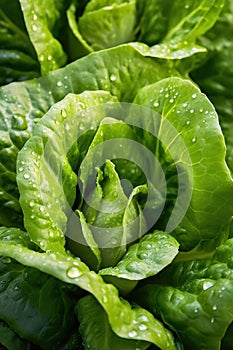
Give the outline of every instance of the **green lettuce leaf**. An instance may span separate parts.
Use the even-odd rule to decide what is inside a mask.
[[[176,240],[168,234],[158,231],[154,231],[156,232],[145,235],[138,243],[131,245],[127,252],[120,261],[115,267],[111,267],[100,270],[100,274],[104,276],[107,275],[114,276],[130,280],[140,280],[152,276],[156,274],[169,264],[170,264],[175,257],[178,253],[178,244]]]
[[[78,326],[73,309],[78,297],[77,289],[73,287],[71,288],[63,283],[54,278],[35,269],[24,266],[13,260],[8,257],[1,257],[0,264],[0,284],[1,288],[0,299],[0,318],[7,323],[10,328],[20,337],[40,346],[44,349],[57,349],[64,346],[70,338],[70,331]],[[24,232],[15,229],[14,236],[31,246]],[[13,231],[8,232],[5,228],[1,228],[1,240],[7,241]],[[23,342],[15,336],[16,340],[16,344],[20,345]],[[5,333],[10,335],[10,329]]]
[[[30,241],[26,233],[16,229],[0,228],[0,254],[15,259],[23,265],[30,266],[55,277],[66,283],[73,284],[89,292],[96,298],[107,314],[112,330],[119,336],[123,338],[137,340],[143,340],[154,344],[163,350],[176,349],[172,333],[164,327],[162,323],[154,318],[148,311],[140,307],[134,308],[125,300],[120,299],[117,289],[111,284],[105,284],[101,277],[94,272],[89,270],[87,266],[78,259],[64,253],[54,252],[49,251],[45,253],[36,252],[28,248]],[[58,311],[56,303],[51,303],[51,307],[55,307]],[[15,318],[8,315],[10,320],[14,321]],[[56,293],[57,288],[53,289]]]
[[[8,2],[5,0],[1,0],[0,19],[0,86],[14,81],[18,81],[30,79],[39,76],[40,71],[34,48],[31,43],[28,36],[23,17],[23,14],[17,0],[12,0],[10,8]]]
[[[176,331],[182,340],[185,347],[192,349],[220,349],[221,341],[225,334],[229,325],[232,324],[233,318],[232,298],[233,294],[232,266],[232,258],[233,240],[229,239],[225,243],[218,247],[213,257],[201,260],[189,261],[185,261],[185,254],[178,257],[177,262],[170,267],[156,279],[138,289],[137,294],[134,296],[139,304],[147,308],[157,316],[160,315],[166,324]],[[228,334],[224,340],[227,341]]]
[[[69,4],[69,1],[45,0],[47,1],[39,0],[35,1],[19,0],[23,13],[27,29],[30,39],[34,46],[41,68],[41,73],[44,74],[52,70],[54,70],[62,66],[66,63],[67,56],[63,49],[61,42],[56,38],[62,37],[63,26],[66,22],[65,15],[65,11]]]
[[[107,315],[105,311],[93,296],[89,295],[85,297],[80,299],[76,307],[76,312],[79,319],[80,325],[80,332],[82,336],[84,343],[85,349],[99,349],[106,350],[113,349],[111,350],[125,349],[123,350],[148,349],[149,344],[145,342],[128,339],[121,338],[114,333],[110,327]],[[142,324],[141,329],[145,328],[145,324],[143,328]]]
[[[0,344],[1,344],[7,348],[9,350],[23,350],[27,349],[27,342],[18,336],[14,331],[9,328],[5,322],[1,321],[0,322]]]
[[[198,83],[201,88],[207,95],[213,103],[219,115],[221,125],[225,138],[227,146],[227,157],[226,159],[229,167],[233,172],[233,139],[232,126],[233,120],[232,116],[233,102],[233,91],[232,86],[233,72],[232,68],[233,50],[232,38],[233,32],[233,5],[231,1],[227,0],[218,21],[212,29],[204,36],[200,38],[200,42],[208,48],[208,54],[202,62],[200,62],[201,67],[193,72],[191,74],[192,78]]]
[[[92,50],[99,50],[108,48],[132,41],[135,37],[134,33],[136,24],[136,0],[131,0],[125,1],[121,0],[101,1],[91,0],[87,5],[82,15],[78,18],[77,27],[75,32],[79,31],[82,36]]]
[[[137,91],[143,86],[159,80],[171,74],[176,74],[176,72],[171,70],[166,62],[159,63],[144,57],[129,44],[119,47],[95,53],[82,59],[78,60],[62,69],[58,70],[36,80],[19,83],[13,83],[1,88],[0,89],[0,97],[1,101],[0,112],[1,137],[0,146],[1,150],[0,157],[0,221],[1,225],[22,227],[22,213],[18,201],[19,194],[15,179],[16,165],[16,159],[18,152],[30,136],[33,129],[40,119],[54,103],[58,102],[70,92],[79,93],[86,90],[103,90],[108,91],[113,95],[118,97],[120,101],[132,101]]]
[[[228,169],[225,162],[226,149],[222,132],[220,128],[217,115],[213,106],[194,84],[189,81],[174,77],[166,79],[140,90],[134,101],[138,104],[148,106],[162,115],[159,129],[161,142],[170,147],[163,147],[165,151],[158,155],[162,162],[174,155],[176,167],[179,164],[178,174],[186,173],[187,177],[181,179],[180,185],[184,190],[184,201],[178,196],[180,204],[171,199],[175,205],[173,209],[175,216],[170,218],[166,226],[168,231],[173,219],[176,220],[182,211],[181,207],[188,202],[188,194],[192,195],[189,207],[181,223],[176,226],[174,234],[183,249],[192,249],[198,244],[202,250],[202,241],[207,250],[208,242],[212,248],[228,235],[229,226],[233,209],[232,202],[233,183]],[[222,206],[215,204],[221,201],[229,204]],[[179,155],[176,149],[180,149]],[[171,125],[175,128],[173,131]]]
[[[174,2],[171,4],[165,1],[163,2],[151,1],[149,7],[146,6],[142,13],[141,22],[142,27],[141,32],[141,38],[151,43],[151,34],[147,34],[147,30],[150,33],[154,31],[154,24],[157,22],[156,26],[158,29],[156,36],[158,36],[159,43],[150,47],[145,46],[147,45],[135,44],[147,56],[164,58],[169,59],[179,59],[191,56],[196,53],[206,51],[205,47],[201,46],[196,43],[197,39],[211,28],[217,20],[224,4],[224,0],[185,1],[180,0]],[[157,7],[157,11],[151,12],[153,6]],[[153,31],[150,29],[153,24]]]

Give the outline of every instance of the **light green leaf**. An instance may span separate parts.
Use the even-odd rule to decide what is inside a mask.
[[[81,288],[91,293],[98,301],[104,309],[108,316],[109,322],[114,332],[119,336],[123,338],[137,340],[143,340],[154,344],[163,350],[175,350],[176,348],[171,332],[165,328],[161,322],[157,320],[145,309],[138,307],[133,309],[129,303],[124,300],[119,298],[118,290],[113,285],[104,283],[101,277],[94,272],[89,270],[87,266],[78,259],[72,257],[64,253],[53,252],[41,253],[32,250],[28,248],[24,239],[20,238],[19,231],[14,229],[10,230],[0,229],[1,234],[0,241],[0,254],[4,256],[8,256],[15,259],[24,265],[34,267],[41,271],[53,276],[64,282],[76,285]],[[26,234],[22,232],[22,237]],[[9,239],[4,239],[5,235]]]
[[[76,195],[77,176],[68,161],[67,154],[71,147],[77,140],[79,136],[78,133],[82,134],[81,123],[81,113],[87,109],[100,104],[114,100],[109,93],[103,92],[86,92],[81,95],[70,94],[64,100],[53,106],[40,122],[34,129],[33,135],[19,153],[17,161],[17,181],[20,194],[20,203],[24,213],[24,224],[29,233],[32,240],[40,246],[42,250],[53,250],[59,252],[63,251],[65,243],[64,233],[66,232],[67,218],[72,211],[71,207],[75,199]],[[97,121],[95,117],[94,120],[86,120],[86,129],[90,130],[93,123],[96,128]],[[80,122],[77,126],[76,118],[80,118]]]
[[[39,0],[35,1],[31,0],[19,0],[23,13],[27,29],[30,39],[34,46],[41,66],[41,73],[44,74],[52,70],[54,70],[62,66],[66,63],[66,55],[63,49],[60,41],[56,39],[62,29],[62,25],[65,23],[64,18],[65,10],[67,6],[66,1],[50,0]]]
[[[228,228],[232,214],[232,205],[233,183],[228,169],[225,162],[226,149],[222,132],[220,128],[216,112],[213,106],[194,84],[189,81],[174,77],[143,88],[138,94],[134,102],[151,108],[158,112],[162,117],[159,129],[159,139],[163,143],[162,152],[157,151],[159,160],[162,154],[162,162],[174,163],[178,167],[179,189],[185,189],[180,193],[176,194],[177,200],[173,198],[171,202],[175,203],[172,214],[167,224],[167,229],[176,222],[176,229],[174,233],[182,248],[191,249],[204,240],[207,245],[208,241],[212,245],[228,235]],[[179,226],[177,220],[183,211],[185,215]],[[191,198],[190,204],[186,213],[183,210]],[[216,205],[224,200],[224,206]],[[173,169],[170,175],[171,179],[175,173]]]
[[[88,4],[82,16],[78,20],[78,27],[82,36],[94,50],[99,50],[119,45],[134,40],[134,34],[136,22],[136,1],[132,0],[124,1],[98,2],[91,0]]]
[[[100,270],[100,274],[105,276],[106,275],[114,276],[130,280],[139,280],[155,275],[164,268],[171,263],[175,256],[177,255],[179,246],[176,240],[170,235],[166,233],[158,231],[147,234],[137,243],[133,244],[128,250],[127,252],[116,266],[111,268],[107,268]]]

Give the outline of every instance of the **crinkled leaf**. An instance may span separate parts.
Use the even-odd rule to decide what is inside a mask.
[[[155,275],[164,268],[172,262],[178,252],[178,244],[176,240],[170,235],[159,231],[155,231],[155,232],[147,234],[137,243],[133,244],[128,250],[127,252],[116,266],[111,268],[107,268],[100,270],[100,275],[109,275],[127,279],[132,280],[140,280]]]
[[[111,349],[114,350],[125,349],[123,350],[148,349],[149,344],[145,342],[126,339],[120,337],[115,334],[110,327],[107,315],[105,311],[93,296],[89,295],[79,300],[79,301],[76,307],[76,311],[80,324],[80,330],[83,340],[85,349],[97,349],[107,350]]]
[[[178,169],[178,177],[180,177],[179,188],[183,188],[182,194],[177,194],[177,200],[172,213],[173,217],[169,219],[166,230],[169,230],[169,226],[182,214],[182,207],[189,203],[189,194],[191,199],[189,207],[180,225],[176,229],[176,237],[183,248],[188,249],[195,247],[201,239],[213,241],[218,245],[218,240],[227,235],[232,213],[232,199],[233,183],[228,169],[225,163],[226,148],[215,110],[207,98],[199,90],[196,86],[189,81],[174,77],[143,88],[135,99],[135,103],[147,106],[160,113],[162,117],[159,130],[159,139],[164,145],[161,155],[172,163],[171,156]],[[215,205],[223,200],[226,206]],[[160,159],[160,151],[157,155]],[[170,175],[174,174],[174,169]]]
[[[230,239],[217,248],[216,252],[213,258],[193,261],[184,261],[185,255],[180,257],[180,261],[170,266],[164,274],[161,274],[159,279],[138,289],[136,300],[143,306],[147,308],[157,315],[161,315],[165,323],[174,329],[182,339],[184,346],[190,349],[220,349],[221,341],[228,327],[233,322],[233,309],[232,305],[233,289],[232,257],[233,245],[233,239]],[[159,284],[161,280],[163,284]]]
[[[135,340],[142,340],[150,342],[165,350],[176,349],[176,347],[171,332],[165,328],[161,322],[157,320],[145,309],[138,307],[133,309],[129,303],[124,300],[119,298],[118,290],[113,285],[104,283],[101,277],[94,272],[89,270],[87,266],[78,259],[74,258],[64,253],[49,252],[45,253],[40,253],[32,250],[27,247],[26,243],[14,229],[8,230],[1,228],[0,255],[9,256],[15,259],[24,265],[34,267],[41,271],[53,276],[64,282],[73,284],[91,293],[98,301],[104,309],[108,316],[109,322],[114,332],[120,337]],[[7,240],[2,239],[5,235],[9,236]],[[56,303],[50,303],[53,305],[57,308]]]

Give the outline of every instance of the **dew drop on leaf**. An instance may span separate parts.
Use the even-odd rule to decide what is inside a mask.
[[[30,177],[30,174],[26,173],[23,175],[24,179],[30,179],[31,175]]]
[[[78,267],[73,266],[71,267],[67,270],[67,276],[70,278],[76,278],[80,277],[83,273]]]
[[[136,331],[130,331],[128,334],[129,337],[132,338],[137,336],[138,335]]]

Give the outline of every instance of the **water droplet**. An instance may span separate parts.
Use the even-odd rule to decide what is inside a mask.
[[[33,20],[35,20],[35,22],[38,18],[36,14],[33,14]]]
[[[169,101],[171,103],[175,102],[173,101],[175,100],[171,98]]]
[[[42,206],[39,207],[40,212],[44,212],[45,208]]]
[[[66,118],[67,116],[67,114],[65,110],[63,110],[65,109],[61,110],[61,114],[63,118]]]
[[[80,271],[78,267],[72,266],[74,267],[70,267],[67,271],[67,276],[70,278],[76,278],[80,277],[83,273],[84,272]]]
[[[52,56],[50,55],[48,55],[47,60],[50,61],[52,60]],[[58,82],[57,85],[59,86],[61,85],[58,85]]]
[[[2,261],[4,264],[8,264],[12,262],[10,261],[12,261],[10,257],[4,257]]]
[[[213,311],[216,311],[217,309],[217,305],[215,305],[212,307]]]
[[[194,313],[198,313],[198,309],[196,308],[194,311]]]
[[[209,281],[205,282],[203,284],[203,290],[206,290],[213,286],[213,283]]]
[[[36,217],[33,215],[31,215],[30,218],[33,219]]]
[[[209,111],[205,111],[205,114],[208,115]]]
[[[214,323],[215,320],[214,317],[210,319],[212,320],[209,322]]]
[[[195,143],[197,139],[196,138],[195,136],[192,140],[193,143]]]
[[[60,81],[58,81],[57,84],[58,87],[61,87],[62,86],[62,82]],[[48,59],[49,59],[49,58],[48,57]]]
[[[152,246],[151,244],[147,244],[147,246],[145,246],[149,249],[153,247]]]
[[[32,207],[33,207],[35,203],[34,203],[33,199],[31,202],[30,200],[29,206]]]
[[[190,109],[190,113],[193,114],[194,113],[194,109]]]
[[[54,232],[53,231],[49,231],[49,237],[53,238],[54,236]]]
[[[118,241],[117,240],[116,238],[112,238],[111,240],[111,244],[114,245],[116,245]]]
[[[167,92],[165,95],[165,98],[168,98],[169,96],[169,94]]]
[[[183,107],[187,107],[188,105],[188,103],[186,101],[184,104],[183,102]]]
[[[117,78],[116,75],[112,74],[110,75],[110,79],[113,83],[114,80],[115,82]]]
[[[21,167],[17,170],[20,172],[24,171],[24,167]]]
[[[37,30],[37,26],[34,24],[32,24],[32,31],[36,32]]]
[[[189,119],[186,123],[188,126],[190,124],[190,120]]]
[[[23,175],[24,179],[30,179],[31,175],[27,173],[26,173]]]
[[[185,7],[185,9],[189,9],[190,5],[186,4]]]
[[[195,92],[192,96],[193,100],[194,99],[198,96],[197,95]]]
[[[155,107],[159,107],[159,102],[157,101],[155,102],[154,102],[153,106]]]
[[[202,108],[199,110],[201,114],[203,112],[203,108]]]
[[[39,244],[42,249],[45,249],[46,245],[46,242],[43,240],[41,240]]]
[[[14,289],[15,290],[17,291],[20,290],[19,286],[15,286]]]
[[[136,331],[130,331],[128,334],[129,337],[132,338],[137,336],[138,335]]]
[[[144,324],[142,324],[138,326],[138,329],[142,331],[145,331],[147,328],[148,327]]]

